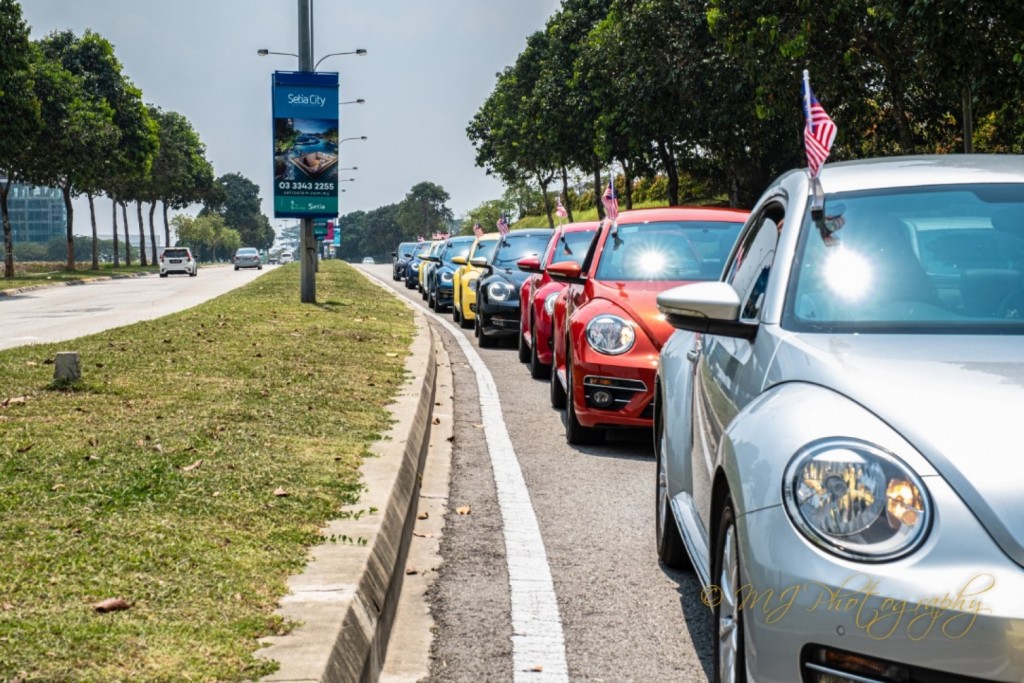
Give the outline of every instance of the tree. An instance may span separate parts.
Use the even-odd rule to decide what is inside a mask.
[[[269,221],[260,211],[261,201],[259,193],[259,186],[239,173],[221,175],[215,182],[216,187],[206,199],[206,205],[201,213],[215,213],[223,217],[226,225],[236,231],[240,236],[242,244],[264,250],[271,248],[274,242],[275,234]]]
[[[150,117],[158,124],[159,150],[152,167],[152,181],[156,196],[162,201],[165,244],[171,245],[170,226],[168,220],[168,208],[183,209],[202,200],[207,197],[214,182],[213,168],[205,157],[205,146],[187,118],[176,112],[163,110],[151,104],[149,110]]]
[[[400,229],[400,234],[396,234],[394,242],[413,240],[420,236],[428,237],[432,234],[447,231],[447,227],[453,219],[453,212],[446,204],[451,197],[441,186],[428,181],[424,181],[414,186],[406,195],[403,201],[399,204],[395,218]]]
[[[0,52],[0,147],[0,212],[2,219],[4,242],[4,277],[14,277],[12,230],[8,208],[8,200],[11,183],[20,175],[24,152],[41,127],[40,104],[35,94],[31,71],[33,60],[28,27],[22,17],[20,5],[14,0],[0,0],[0,42],[4,47]]]

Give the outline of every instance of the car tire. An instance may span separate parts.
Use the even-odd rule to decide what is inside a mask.
[[[477,341],[480,348],[495,348],[498,344],[498,339],[485,334],[482,327],[482,316],[478,314],[475,319],[475,325]]]
[[[258,270],[262,270],[263,268],[263,266],[261,265],[257,267]]]
[[[703,599],[713,605],[713,623],[717,636],[714,640],[713,680],[718,682],[745,683],[746,679],[744,647],[743,616],[740,600],[741,565],[738,549],[736,520],[731,495],[727,493],[718,516],[718,527],[712,559],[712,585]]]
[[[665,566],[674,569],[690,569],[691,565],[670,505],[667,475],[665,464],[665,429],[664,416],[660,400],[656,418],[654,439],[656,464],[656,546],[659,559]]]
[[[197,275],[197,270],[195,270],[189,273],[190,278],[191,277],[196,277]]]
[[[518,338],[518,358],[521,363],[527,363],[530,359],[530,348],[526,343],[525,336],[521,329]]]
[[[240,267],[236,266],[234,268],[235,271],[238,271]]]
[[[474,319],[467,319],[463,312],[460,311],[460,324],[461,328],[466,329],[470,329],[468,328],[474,327]]]
[[[168,273],[164,272],[160,272],[162,273],[159,273],[159,277],[164,278],[168,277]]]
[[[567,382],[565,406],[565,418],[566,440],[571,445],[591,445],[604,442],[604,430],[583,426],[578,420],[575,412],[571,357],[567,357],[566,366],[566,372]]]
[[[566,407],[566,393],[555,370],[555,366],[551,365],[551,372],[549,392],[551,405],[553,409],[562,410]]]
[[[457,323],[461,324],[462,320],[460,308],[453,300],[452,311],[451,311],[453,323]]]
[[[537,351],[537,337],[534,335],[532,344],[530,350],[530,356],[528,365],[532,379],[547,379],[551,377],[551,366],[540,362]],[[536,330],[535,321],[532,329]]]

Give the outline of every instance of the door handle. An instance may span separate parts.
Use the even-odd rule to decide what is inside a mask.
[[[699,348],[694,348],[687,351],[686,355],[688,360],[694,362],[698,359],[699,355]]]

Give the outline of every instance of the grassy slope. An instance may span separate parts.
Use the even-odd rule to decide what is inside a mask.
[[[0,351],[0,575],[0,679],[99,681],[238,680],[262,676],[275,665],[252,657],[259,637],[288,628],[272,614],[287,577],[303,567],[308,546],[319,541],[319,528],[359,495],[358,468],[369,444],[389,426],[386,407],[405,379],[404,363],[413,330],[410,312],[346,265],[328,260],[317,275],[317,305],[298,304],[298,264],[274,270],[241,289],[187,312],[64,343]],[[54,352],[70,348],[80,352],[84,379],[73,390],[51,388]],[[130,610],[100,615],[91,605],[116,596],[133,604]]]

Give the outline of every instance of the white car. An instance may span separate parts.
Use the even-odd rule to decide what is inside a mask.
[[[294,257],[292,252],[288,251],[280,252],[279,259],[279,263],[283,265],[294,261]]]
[[[178,273],[187,274],[192,277],[197,276],[197,263],[193,257],[188,247],[166,247],[161,252],[158,259],[159,265],[159,273],[160,277],[166,277],[171,273]]]
[[[362,264],[367,265],[371,265],[375,264],[375,260],[371,257],[368,256],[363,258],[362,263]]]

